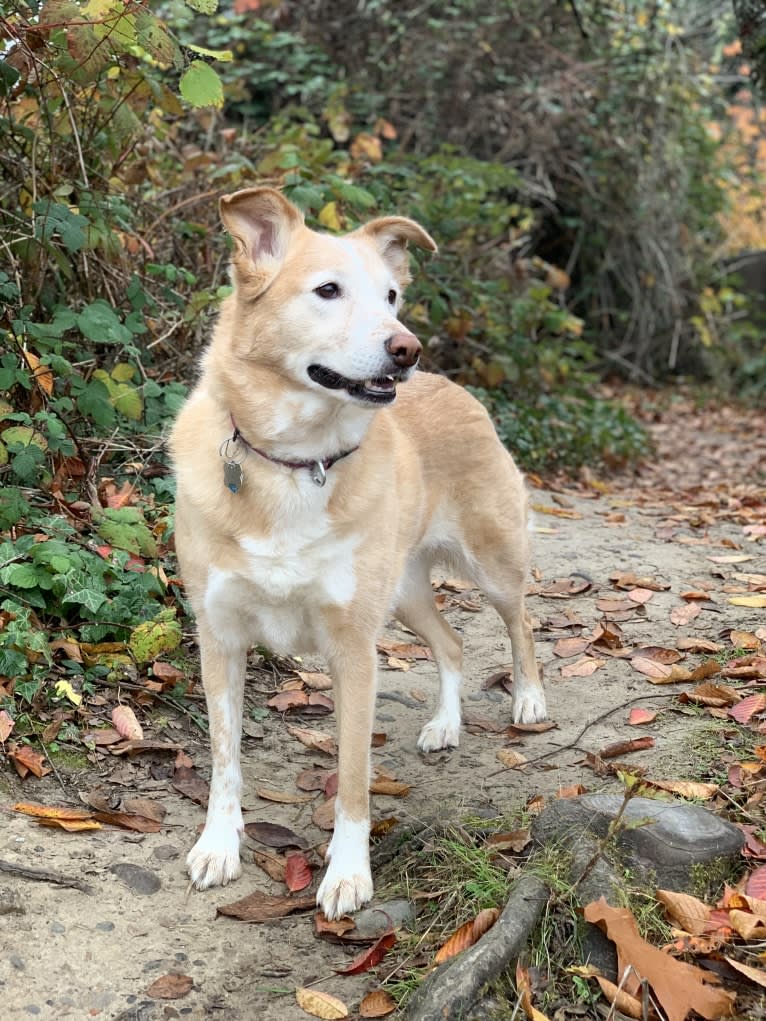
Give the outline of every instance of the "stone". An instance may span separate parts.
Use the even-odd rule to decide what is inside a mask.
[[[364,938],[376,938],[392,928],[397,928],[415,919],[415,909],[411,902],[404,898],[400,898],[370,906],[354,915],[354,920],[356,928],[354,934]]]
[[[153,856],[159,860],[168,861],[177,859],[180,855],[180,850],[173,845],[167,844],[163,844],[156,847],[153,851]]]
[[[133,892],[142,895],[150,895],[156,893],[161,887],[161,881],[156,874],[145,868],[131,863],[124,862],[114,864],[108,869]]]
[[[676,891],[694,892],[695,880],[692,871],[695,865],[714,865],[738,857],[745,838],[739,829],[702,807],[679,802],[637,797],[629,801],[622,815],[625,827],[619,827],[614,843],[619,852],[620,864],[632,872],[638,882]],[[554,802],[533,821],[532,834],[537,843],[564,842],[570,846],[585,832],[602,839],[607,833],[611,821],[616,818],[623,803],[622,795],[585,795]]]
[[[11,915],[22,915],[26,913],[26,907],[22,897],[19,891],[8,888],[0,888],[0,916]]]

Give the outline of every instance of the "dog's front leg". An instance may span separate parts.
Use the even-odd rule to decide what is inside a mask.
[[[194,885],[200,889],[226,884],[241,874],[239,846],[243,825],[240,800],[242,783],[240,763],[240,749],[247,647],[227,648],[201,623],[199,631],[202,675],[208,710],[212,756],[212,774],[206,823],[202,834],[187,857],[187,868]]]
[[[370,743],[375,707],[377,660],[374,645],[351,649],[344,634],[344,648],[328,655],[333,684],[339,735],[338,789],[335,807],[335,828],[327,853],[328,868],[317,894],[317,901],[329,920],[358,909],[372,897],[373,890],[369,854],[370,817],[369,813]]]

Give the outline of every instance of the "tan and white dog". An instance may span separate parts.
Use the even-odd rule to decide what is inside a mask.
[[[235,243],[232,295],[225,301],[196,386],[176,422],[171,443],[177,474],[176,544],[181,569],[197,621],[212,744],[212,778],[206,827],[186,860],[192,880],[199,889],[227,883],[240,875],[241,806],[240,737],[247,649],[257,642],[278,654],[319,653],[327,661],[334,685],[339,731],[339,783],[328,867],[316,898],[329,919],[357,909],[373,895],[368,846],[370,747],[376,696],[376,637],[392,613],[430,644],[440,676],[439,710],[421,731],[418,746],[424,753],[459,744],[462,641],[437,610],[430,585],[431,566],[443,562],[480,585],[507,625],[513,649],[513,720],[527,723],[545,718],[545,703],[523,598],[528,569],[526,498],[521,475],[497,437],[485,409],[465,391],[440,376],[414,372],[422,346],[396,317],[409,276],[408,242],[433,252],[437,245],[417,223],[401,217],[378,218],[342,238],[310,231],[300,211],[275,190],[257,187],[222,198],[220,214]]]

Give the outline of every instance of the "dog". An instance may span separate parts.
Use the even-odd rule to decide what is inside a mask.
[[[466,391],[441,376],[416,371],[422,345],[398,318],[403,292],[410,279],[408,243],[433,253],[437,244],[417,222],[398,216],[384,216],[340,237],[309,230],[300,211],[279,191],[261,186],[222,197],[220,213],[234,244],[232,263],[233,293],[225,299],[196,385],[176,420],[170,443],[177,479],[176,546],[182,575],[196,619],[212,746],[212,776],[206,826],[186,860],[191,879],[199,890],[228,883],[240,874],[241,803],[240,738],[247,650],[257,643],[280,655],[318,653],[326,660],[333,682],[339,732],[338,787],[333,835],[316,901],[330,920],[357,909],[373,896],[369,851],[370,741],[376,701],[376,637],[392,614],[430,645],[440,678],[439,709],[421,731],[417,746],[425,753],[459,745],[462,641],[435,607],[429,571],[437,561],[472,579],[483,590],[508,627],[513,656],[513,721],[540,722],[547,711],[523,597],[529,566],[525,487],[520,472],[499,440],[486,410]]]

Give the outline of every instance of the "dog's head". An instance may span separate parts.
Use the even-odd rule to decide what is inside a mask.
[[[291,381],[345,401],[375,405],[390,404],[395,398],[397,383],[413,374],[422,346],[397,317],[404,288],[410,279],[407,243],[435,252],[435,242],[417,222],[401,217],[381,217],[342,237],[314,232],[305,226],[302,213],[277,190],[253,187],[221,198],[221,216],[236,245],[233,259],[238,351],[243,357],[257,359]]]

